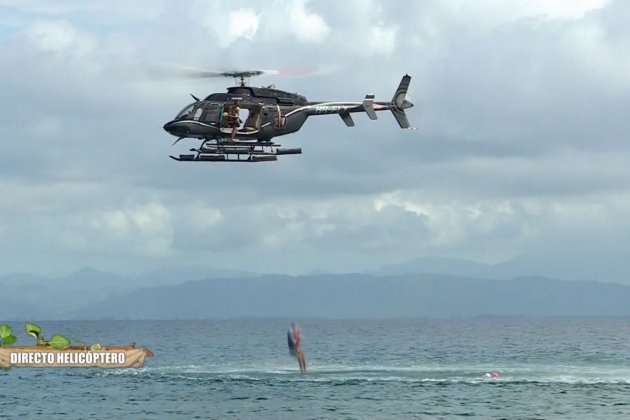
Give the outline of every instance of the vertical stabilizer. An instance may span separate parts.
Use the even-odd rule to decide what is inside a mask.
[[[413,107],[413,103],[412,103],[406,99],[407,92],[409,87],[411,78],[409,75],[403,76],[399,85],[392,99],[391,106],[391,110],[394,116],[402,129],[410,128],[410,125],[404,110],[408,108]]]

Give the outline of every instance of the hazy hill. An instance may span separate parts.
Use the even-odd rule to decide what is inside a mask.
[[[395,264],[389,264],[372,273],[381,276],[395,276],[399,275],[429,273],[452,276],[476,278],[497,279],[518,277],[524,273],[511,273],[514,275],[507,275],[506,270],[502,270],[496,266],[479,263],[473,261],[443,257],[423,257]]]
[[[242,278],[259,276],[260,274],[242,270],[215,269],[211,269],[201,266],[186,266],[186,267],[175,269],[154,270],[142,275],[134,277],[131,281],[136,285],[145,287],[149,286],[168,285],[180,284],[189,281],[207,279],[215,279]]]
[[[466,260],[441,257],[423,257],[400,263],[386,265],[373,273],[377,275],[395,275],[425,273],[493,279],[509,279],[525,276],[535,276],[569,280],[576,280],[607,281],[625,284],[630,284],[630,266],[627,262],[627,255],[622,252],[604,252],[599,255],[570,255],[567,250],[567,255],[549,255],[545,254],[537,255],[522,255],[507,261],[496,264],[484,264]]]
[[[0,325],[8,321],[15,320],[34,319],[41,318],[42,314],[40,310],[36,307],[22,302],[14,302],[8,299],[0,299]]]
[[[518,267],[514,264],[485,265],[469,261],[443,258],[424,258],[405,263],[385,267],[376,274],[334,274],[322,272],[301,276],[256,275],[246,271],[215,270],[202,267],[187,267],[181,270],[162,270],[135,277],[127,277],[86,268],[64,278],[47,278],[24,274],[16,274],[0,277],[0,283],[3,293],[0,304],[0,319],[56,319],[71,318],[166,319],[189,318],[274,317],[380,318],[429,316],[438,317],[488,315],[630,315],[630,286],[585,281],[577,282],[554,280],[532,276],[506,280],[525,271],[527,266]]]
[[[284,276],[265,276],[256,278],[195,281],[174,286],[145,288],[74,311],[68,315],[76,319],[177,319],[255,317],[301,317],[354,318],[439,317],[490,315],[527,316],[630,316],[630,286],[609,283],[560,281],[550,279],[525,277],[506,281],[453,277],[427,274],[380,277],[356,274],[294,277]]]
[[[108,299],[124,295],[132,291],[143,287],[178,284],[186,281],[213,278],[245,277],[254,275],[245,271],[213,270],[201,267],[190,267],[180,270],[157,270],[137,277],[127,277],[112,273],[104,272],[86,267],[66,277],[50,278],[23,273],[12,274],[0,277],[0,288],[7,303],[0,302],[0,318],[26,318],[41,317],[49,319],[56,319],[64,317],[68,312]]]
[[[19,312],[26,313],[28,319],[40,315],[47,318],[56,318],[67,312],[81,307],[92,302],[96,302],[126,293],[133,289],[133,285],[129,284],[129,280],[115,274],[102,272],[88,268],[85,268],[67,277],[61,278],[49,278],[36,276],[28,274],[14,274],[6,276],[0,278],[0,286],[5,299],[10,299],[12,304],[27,309],[15,310],[8,312],[12,315]]]

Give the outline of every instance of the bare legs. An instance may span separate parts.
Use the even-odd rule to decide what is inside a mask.
[[[304,374],[306,373],[306,368],[305,353],[300,349],[298,349],[296,357],[297,357],[301,373]]]

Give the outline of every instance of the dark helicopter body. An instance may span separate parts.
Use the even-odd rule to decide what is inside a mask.
[[[402,128],[410,128],[404,110],[413,106],[405,97],[411,78],[407,74],[402,79],[391,102],[374,102],[374,95],[367,95],[362,102],[310,102],[303,96],[269,87],[258,88],[244,85],[228,88],[227,93],[214,93],[185,107],[174,119],[163,126],[165,130],[179,139],[194,138],[204,141],[199,149],[190,149],[195,155],[181,155],[175,160],[186,161],[238,161],[242,162],[276,160],[276,155],[301,153],[301,149],[279,149],[279,145],[272,143],[273,138],[298,131],[309,116],[318,115],[339,114],[347,126],[355,126],[350,113],[364,112],[372,119],[376,119],[376,111],[390,110]],[[237,103],[241,111],[248,110],[248,116],[235,135],[231,140],[232,128],[226,126],[225,115],[230,107]]]

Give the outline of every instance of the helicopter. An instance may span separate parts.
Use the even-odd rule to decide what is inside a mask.
[[[170,156],[173,160],[184,162],[253,162],[276,161],[278,156],[301,154],[302,148],[283,148],[272,140],[273,138],[297,132],[309,116],[338,114],[347,127],[355,126],[351,113],[365,112],[370,119],[375,120],[377,111],[391,111],[401,129],[409,129],[410,125],[404,110],[414,106],[406,97],[411,78],[408,74],[403,76],[390,102],[375,102],[372,94],[367,94],[362,102],[321,101],[311,102],[301,95],[276,89],[274,85],[263,87],[253,87],[248,85],[245,80],[251,77],[278,73],[273,71],[263,70],[212,72],[201,71],[196,73],[196,77],[233,77],[236,82],[235,86],[229,87],[226,93],[212,93],[202,100],[191,94],[195,101],[182,109],[175,118],[164,125],[164,130],[177,138],[173,145],[184,139],[190,138],[200,140],[200,146],[190,149],[190,153],[177,156]],[[243,122],[240,118],[239,110],[246,111],[248,115]]]

